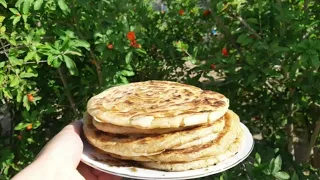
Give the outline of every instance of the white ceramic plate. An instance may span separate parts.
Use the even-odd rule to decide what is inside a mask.
[[[105,162],[101,161],[96,161],[97,157],[103,157],[103,155],[96,151],[95,152],[93,148],[83,137],[84,145],[84,150],[81,158],[82,162],[94,168],[107,173],[112,174],[119,176],[136,179],[155,179],[159,180],[170,179],[178,180],[183,179],[191,179],[203,177],[222,172],[227,170],[237,165],[248,157],[252,150],[254,146],[254,141],[252,135],[249,130],[245,125],[241,123],[241,126],[244,131],[244,138],[239,152],[235,155],[213,166],[210,166],[206,168],[194,170],[190,170],[181,172],[168,172],[137,167],[118,167],[109,165]]]

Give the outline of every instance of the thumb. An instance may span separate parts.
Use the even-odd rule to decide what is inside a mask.
[[[80,121],[75,121],[64,128],[52,139],[49,142],[41,151],[38,155],[37,160],[48,163],[50,163],[51,168],[62,168],[60,167],[69,168],[76,169],[76,168],[80,162],[81,156],[83,149],[83,145],[82,141],[80,137],[80,133],[82,122]]]

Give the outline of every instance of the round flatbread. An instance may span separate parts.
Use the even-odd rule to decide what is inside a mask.
[[[94,120],[97,118],[94,118],[87,113],[85,113],[85,116],[90,116],[87,118],[91,118],[94,126],[99,130],[104,132],[116,134],[163,134],[175,132],[192,128],[193,126],[184,127],[172,128],[162,128],[148,129],[144,129],[132,127],[127,127],[115,125],[108,123],[102,122],[98,120]]]
[[[167,128],[174,128],[198,125],[216,121],[224,115],[228,109],[229,105],[229,100],[223,95],[216,92],[203,90],[197,87],[180,83],[167,81],[145,81],[118,86],[108,89],[90,99],[87,104],[87,110],[90,115],[94,117],[96,121],[113,124],[118,126],[133,127],[144,129]]]
[[[84,124],[83,128],[85,137],[87,138],[88,142],[97,148],[105,152],[115,154],[122,156],[148,156],[161,153],[163,151],[189,142],[223,130],[225,125],[224,117],[223,117],[211,124],[205,124],[205,125],[186,130],[170,133],[158,135],[151,135],[135,136],[115,134],[107,133],[97,130],[92,123],[92,119],[84,117]]]
[[[167,163],[159,162],[143,162],[139,163],[141,164],[145,167],[159,170],[170,171],[183,171],[195,169],[206,168],[206,167],[214,165],[227,159],[233,156],[239,151],[243,138],[243,134],[241,133],[237,138],[227,149],[227,150],[220,154],[213,156],[211,156],[193,161],[189,162],[165,162]]]
[[[204,157],[217,155],[225,152],[229,145],[234,142],[238,135],[241,129],[240,124],[240,120],[237,114],[230,110],[224,115],[225,125],[223,129],[216,138],[209,142],[205,144],[197,144],[194,146],[189,147],[185,149],[178,148],[184,145],[189,143],[183,143],[179,145],[172,147],[161,153],[149,156],[134,156],[136,157],[128,156],[117,156],[113,155],[113,157],[126,160],[143,161],[167,162],[182,162],[193,161]],[[194,142],[202,142],[197,139],[195,139]],[[198,139],[204,138],[205,136],[202,137]]]

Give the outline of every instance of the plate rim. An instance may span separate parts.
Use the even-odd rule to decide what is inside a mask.
[[[246,129],[245,130],[249,133],[247,134],[250,135],[250,139],[252,140],[252,144],[249,151],[242,157],[235,162],[217,171],[208,171],[208,173],[206,173],[195,175],[190,176],[174,177],[158,177],[160,176],[152,177],[148,177],[131,175],[120,173],[101,168],[91,163],[84,160],[83,157],[86,157],[90,159],[89,157],[84,155],[83,153],[81,156],[81,162],[91,167],[99,170],[103,172],[118,176],[127,178],[142,179],[142,180],[153,179],[155,178],[161,180],[175,179],[179,180],[186,179],[198,178],[207,176],[220,173],[230,169],[238,165],[242,162],[249,157],[253,150],[255,145],[255,141],[252,135],[252,134],[247,126],[241,122],[240,123],[241,127]],[[154,169],[143,168],[132,166],[134,168],[141,169],[152,170]],[[216,165],[212,165],[205,168],[198,169],[198,170],[205,169]],[[162,171],[162,172],[167,173],[166,171]],[[161,171],[159,170],[153,170],[156,171]],[[107,163],[104,164],[108,165]],[[185,172],[189,171],[187,170],[188,171],[183,171]]]

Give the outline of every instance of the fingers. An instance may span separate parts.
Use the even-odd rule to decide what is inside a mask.
[[[93,168],[92,168],[91,172],[96,176],[99,176],[104,173],[100,171]]]
[[[98,180],[120,180],[123,178],[109,174],[104,173],[102,174],[99,176],[98,175]]]
[[[81,131],[81,126],[83,124],[79,121],[75,121],[64,128],[45,146],[39,154],[37,160],[49,163],[51,167],[58,167],[56,168],[67,167],[76,169],[80,161],[81,156],[83,149],[83,144],[81,139],[79,135]]]
[[[97,177],[92,173],[90,168],[86,165],[81,162],[78,167],[79,168],[77,168],[80,174],[87,180],[97,180]]]

